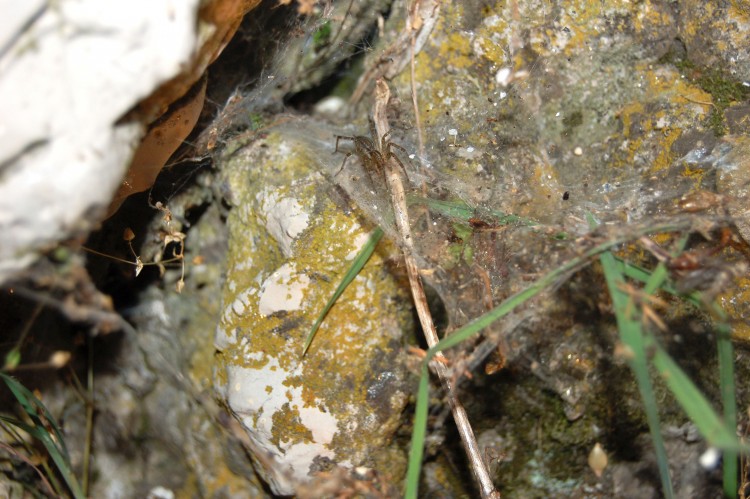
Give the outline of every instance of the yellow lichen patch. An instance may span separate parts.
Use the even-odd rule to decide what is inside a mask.
[[[310,386],[303,384],[302,387],[302,399],[304,403],[304,407],[317,407],[319,400],[316,393]]]
[[[654,4],[651,0],[647,0],[642,2],[638,2],[635,6],[637,10],[632,17],[633,19],[635,32],[639,34],[646,32],[647,33],[659,28],[668,28],[675,20],[669,15],[668,10],[660,8]]]
[[[699,187],[703,178],[705,174],[705,169],[698,167],[693,168],[687,163],[683,165],[682,176],[688,178],[690,178],[696,181],[695,184],[697,189]]]
[[[550,213],[555,213],[559,211],[559,202],[561,189],[558,176],[557,170],[549,164],[545,162],[540,161],[535,164],[527,189],[527,194],[534,201],[525,205],[518,206],[517,215],[536,219],[547,216]]]
[[[443,64],[458,69],[463,69],[471,67],[474,63],[471,57],[471,52],[470,41],[467,35],[457,31],[447,35],[445,43],[441,44],[439,51],[440,59],[432,61],[435,68],[444,67]]]
[[[681,136],[685,127],[701,120],[711,105],[711,96],[691,85],[679,76],[679,72],[661,67],[655,71],[650,65],[639,64],[636,73],[645,83],[644,88],[646,95],[623,106],[620,111],[620,117],[623,127],[622,136],[626,140],[620,150],[624,154],[614,164],[624,166],[632,164],[636,156],[648,151],[653,151],[649,174],[664,170],[672,165],[676,159],[672,152],[672,146]],[[690,174],[698,186],[702,178],[701,172],[691,171]]]
[[[623,136],[626,138],[630,138],[631,134],[631,130],[633,127],[635,117],[642,117],[644,114],[644,106],[642,102],[632,102],[625,105],[621,110],[620,114],[623,125]]]
[[[734,339],[741,341],[750,343],[750,277],[745,276],[737,280],[737,286],[722,294],[718,298],[719,303],[729,316],[732,326],[732,335]]]
[[[601,12],[603,7],[600,2],[593,2],[582,0],[571,5],[566,5],[558,22],[562,26],[568,27],[570,35],[569,39],[563,43],[559,41],[550,43],[553,46],[563,46],[564,52],[567,56],[575,55],[591,38],[600,35],[596,25],[600,22]],[[558,37],[561,36],[558,29],[552,36]]]
[[[750,23],[750,5],[744,0],[731,0],[731,4],[729,10],[730,18],[740,20],[745,23]]]
[[[415,78],[417,82],[427,82],[432,80],[435,76],[437,68],[433,71],[432,63],[432,59],[426,51],[421,51],[415,58]],[[410,75],[407,75],[406,72],[402,72],[396,77],[397,81],[403,80],[407,86],[410,82]]]
[[[667,168],[673,164],[674,158],[672,151],[672,145],[681,135],[683,131],[679,128],[671,128],[664,133],[659,141],[660,146],[656,157],[652,164],[650,171],[653,173]],[[696,185],[700,185],[700,181],[702,178],[702,170],[701,175],[695,178],[699,181]]]
[[[691,84],[684,79],[675,71],[668,72],[664,71],[656,72],[648,69],[645,73],[649,91],[654,95],[662,95],[670,99],[670,102],[679,113],[688,115],[694,119],[702,119],[713,105],[712,96],[698,87]]]
[[[492,39],[485,37],[480,37],[477,41],[477,45],[481,51],[482,57],[493,63],[499,67],[501,67],[508,63],[506,53],[502,46],[498,44]]]
[[[652,32],[671,25],[673,20],[666,9],[660,9],[650,1],[629,3],[616,0],[595,1],[589,0],[579,0],[559,4],[560,15],[555,20],[554,25],[563,27],[563,29],[545,29],[544,34],[537,35],[535,44],[532,37],[532,45],[537,53],[547,56],[553,54],[552,50],[561,50],[567,56],[573,56],[590,47],[591,43],[606,32],[627,31],[628,25],[623,22],[609,22],[605,20],[632,19],[635,32]],[[550,26],[549,19],[544,19],[539,22],[524,20],[525,24]],[[546,9],[537,9],[529,15],[536,16],[545,13]]]
[[[313,435],[310,429],[305,426],[302,422],[298,408],[289,404],[284,404],[281,409],[275,412],[272,417],[273,425],[273,432],[272,441],[277,447],[281,447],[281,442],[288,443],[313,442]]]

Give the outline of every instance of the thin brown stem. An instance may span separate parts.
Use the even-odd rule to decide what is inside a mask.
[[[404,189],[397,163],[392,155],[386,157],[384,168],[393,206],[397,229],[403,241],[403,249],[405,262],[416,309],[428,344],[432,348],[439,340],[430,312],[418,268],[413,255],[414,245],[411,233]],[[456,393],[452,390],[450,373],[442,353],[438,353],[430,366],[436,371],[447,392],[449,403],[474,475],[483,498],[499,499],[500,495],[494,486],[476,440],[465,410],[460,402]],[[386,108],[390,95],[390,90],[384,79],[377,79],[375,88],[374,119],[378,137],[384,137],[390,130],[387,118]],[[385,155],[385,151],[380,151],[381,155]]]

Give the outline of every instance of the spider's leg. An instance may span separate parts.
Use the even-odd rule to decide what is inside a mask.
[[[392,159],[399,165],[405,176],[408,181],[411,182],[407,171],[404,165],[397,155],[391,151],[389,150],[388,154],[386,156],[387,159]],[[389,144],[392,146],[401,147],[394,144]]]
[[[333,177],[335,177],[339,175],[343,170],[347,160],[353,154],[351,153],[346,153],[345,157],[339,169],[334,173]]]
[[[388,150],[389,144],[388,139],[387,141],[388,136],[392,133],[393,129],[390,129],[381,137],[380,144],[379,143],[382,152],[384,153]]]
[[[402,152],[408,156],[408,151],[403,147],[398,144],[391,142],[388,145],[390,150],[390,148],[395,148]],[[392,154],[393,154],[391,150],[390,152]]]
[[[335,147],[334,154],[338,152],[339,144],[339,142],[341,139],[356,141],[355,137],[351,136],[344,136],[336,135],[336,142]]]

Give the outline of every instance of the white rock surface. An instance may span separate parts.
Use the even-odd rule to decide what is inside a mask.
[[[48,249],[61,240],[90,230],[98,221],[98,207],[105,207],[121,180],[135,146],[143,131],[141,125],[116,123],[125,113],[162,83],[177,74],[195,49],[198,0],[135,0],[127,2],[92,0],[61,0],[57,2],[0,0],[4,20],[0,25],[0,234],[0,283],[6,281],[33,261],[40,250]]]
[[[392,458],[391,438],[400,424],[400,414],[410,395],[401,348],[403,329],[410,317],[399,283],[384,266],[384,253],[376,253],[330,309],[305,356],[301,354],[311,328],[349,266],[369,238],[370,229],[361,224],[360,214],[337,205],[314,160],[329,157],[329,149],[311,149],[315,143],[297,139],[315,133],[318,124],[312,123],[304,134],[282,125],[262,140],[227,145],[234,152],[219,164],[232,209],[227,220],[229,246],[222,299],[223,309],[215,334],[214,388],[251,438],[256,469],[276,495],[289,496],[319,472],[336,465],[346,469]]]

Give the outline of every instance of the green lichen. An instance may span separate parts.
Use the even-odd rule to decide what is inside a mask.
[[[717,137],[723,136],[727,129],[724,113],[729,106],[737,102],[742,102],[750,96],[750,90],[740,82],[729,77],[718,68],[700,68],[686,58],[674,61],[675,66],[687,76],[688,80],[711,96],[712,108],[709,115],[704,121],[704,125],[713,131]]]
[[[330,21],[324,21],[317,29],[312,36],[314,45],[316,50],[318,50],[324,45],[328,43],[332,33],[332,30]]]
[[[472,228],[468,225],[458,222],[452,223],[453,236],[447,250],[450,259],[445,262],[445,268],[450,269],[464,261],[468,265],[472,265],[473,261],[474,251],[471,239],[473,232]]]
[[[569,135],[573,129],[583,124],[583,114],[580,110],[576,110],[566,115],[562,120],[563,128],[562,135]]]

